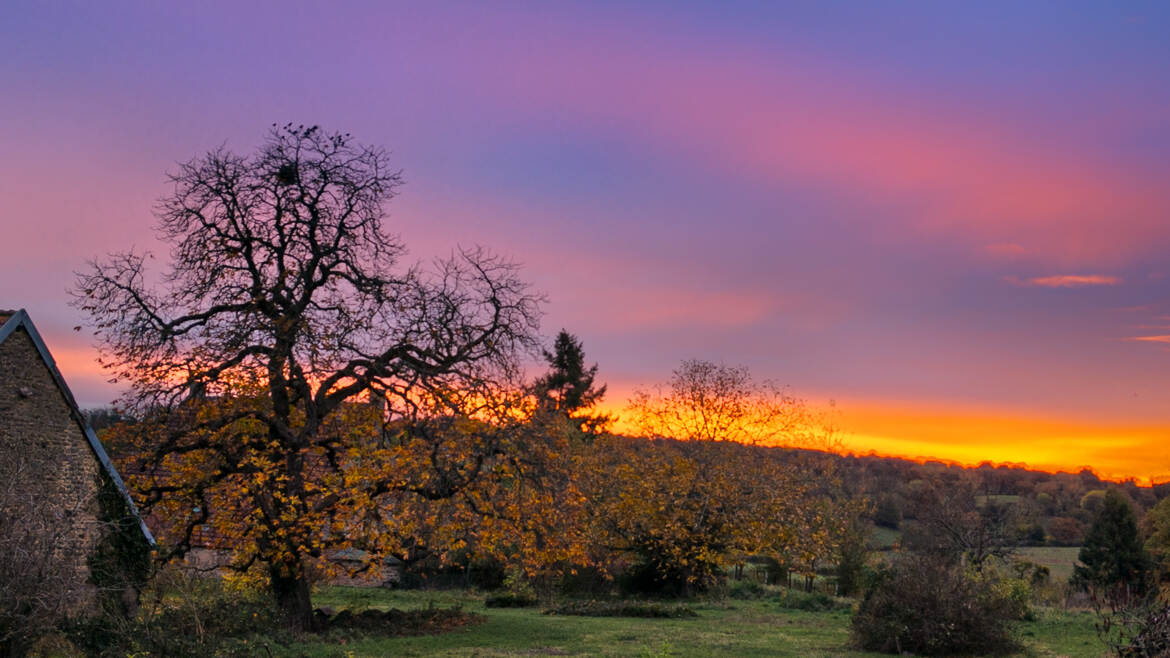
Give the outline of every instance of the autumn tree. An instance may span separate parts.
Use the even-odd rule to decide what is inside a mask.
[[[734,367],[701,360],[687,360],[673,372],[670,381],[649,391],[636,391],[628,407],[633,423],[639,435],[649,438],[670,438],[693,443],[723,441],[762,445],[799,445],[810,442],[808,409],[803,402],[771,381],[756,382],[746,367]]]
[[[648,584],[684,592],[703,588],[719,577],[723,566],[736,557],[761,555],[809,573],[820,559],[835,552],[850,512],[829,494],[822,462],[765,446],[813,446],[823,434],[805,404],[774,384],[755,382],[747,370],[703,361],[684,361],[667,384],[636,393],[628,408],[630,421],[642,440],[609,438],[598,458],[606,463],[593,471],[615,475],[589,489],[599,509],[594,515],[610,545],[635,557]]]
[[[395,536],[410,535],[415,520],[394,515],[395,501],[447,500],[461,495],[499,464],[495,459],[513,443],[515,425],[491,426],[501,385],[514,377],[517,353],[533,347],[539,300],[518,277],[515,266],[480,249],[458,251],[430,268],[403,265],[405,246],[384,228],[385,207],[403,181],[383,150],[318,127],[275,126],[255,154],[243,156],[221,148],[181,165],[171,179],[175,189],[157,205],[157,233],[171,248],[170,268],[159,276],[147,271],[148,254],[129,252],[109,256],[78,276],[74,296],[95,325],[105,367],[130,387],[121,404],[144,421],[136,431],[149,438],[145,498],[146,506],[168,505],[177,525],[174,540],[181,549],[201,523],[234,521],[237,566],[263,565],[274,595],[293,628],[306,628],[311,622],[310,570],[331,549],[363,536],[365,549],[385,554]],[[366,429],[342,421],[344,412],[367,408]]]
[[[586,368],[583,347],[578,338],[562,329],[557,336],[552,351],[542,351],[549,368],[548,372],[535,381],[532,388],[541,410],[563,417],[577,430],[591,434],[604,430],[613,420],[608,414],[590,412],[605,396],[607,386],[596,386],[595,379],[598,369],[597,363]]]

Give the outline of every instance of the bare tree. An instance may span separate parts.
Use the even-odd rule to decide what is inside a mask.
[[[459,251],[430,270],[402,266],[405,246],[383,230],[384,206],[403,181],[382,149],[356,144],[348,134],[328,134],[314,126],[274,126],[263,146],[249,157],[220,148],[182,165],[172,177],[174,191],[157,208],[159,235],[172,246],[170,269],[153,285],[147,275],[147,255],[132,252],[113,255],[78,276],[74,297],[95,323],[106,367],[132,386],[123,403],[139,417],[159,419],[164,432],[153,447],[154,462],[170,471],[173,481],[155,480],[148,491],[147,506],[183,490],[188,511],[183,537],[218,514],[235,517],[253,529],[238,541],[267,569],[271,588],[294,629],[310,625],[311,609],[306,565],[344,532],[331,526],[329,510],[338,504],[347,469],[356,463],[348,454],[345,434],[330,427],[360,396],[378,403],[377,416],[402,431],[461,391],[460,402],[482,398],[466,392],[485,389],[514,373],[517,353],[535,348],[539,300],[518,277],[515,266],[480,249]],[[470,467],[414,481],[389,466],[374,474],[365,461],[363,475],[378,481],[367,490],[369,505],[380,495],[409,489],[427,498],[451,497],[480,472],[472,458]],[[229,489],[253,477],[264,482],[241,497]],[[192,454],[203,460],[192,469]]]
[[[0,460],[0,656],[22,655],[32,641],[50,630],[78,605],[85,582],[65,561],[72,557],[69,553],[75,543],[79,519],[93,500],[84,496],[74,496],[67,500],[30,485],[30,473],[39,470],[31,467],[27,459],[14,456]]]
[[[648,438],[671,438],[689,442],[732,441],[753,444],[784,445],[803,445],[809,441],[810,415],[804,403],[773,382],[753,380],[747,368],[728,366],[701,360],[687,360],[673,372],[669,382],[650,391],[636,391],[628,408],[639,434]]]
[[[910,500],[916,519],[908,524],[903,542],[907,548],[921,552],[934,554],[956,561],[963,560],[979,571],[993,558],[1006,558],[1015,552],[1019,537],[1014,506],[997,502],[989,495],[979,495],[973,482],[963,479],[950,482],[919,480],[911,491]]]

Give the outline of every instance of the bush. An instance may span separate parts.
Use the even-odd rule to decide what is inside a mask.
[[[180,657],[225,656],[292,655],[302,655],[296,649],[303,638],[288,631],[271,596],[252,579],[197,575],[177,568],[170,568],[160,573],[147,589],[136,619],[127,619],[112,615],[78,621],[69,628],[66,639],[88,656],[155,656]],[[418,610],[332,610],[324,608],[314,611],[314,630],[328,641],[345,640],[368,635],[383,637],[440,633],[483,621],[485,617],[455,608],[430,608]]]
[[[521,593],[505,593],[487,597],[484,602],[485,607],[494,608],[511,608],[532,607],[538,605],[538,600],[533,596]]]
[[[765,598],[775,593],[775,589],[752,580],[731,581],[726,587],[726,596],[733,599],[752,600]]]
[[[939,560],[916,555],[913,560],[904,557],[880,575],[875,584],[866,594],[852,623],[853,640],[861,649],[889,653],[910,652],[925,655],[997,654],[1008,653],[1018,647],[1010,631],[1010,622],[1020,617],[1020,609],[1014,588],[998,586],[998,579],[988,576],[978,576]]]
[[[1113,655],[1122,656],[1163,656],[1170,655],[1170,604],[1155,598],[1131,602],[1127,605],[1116,605],[1109,607],[1102,607],[1100,601],[1096,602],[1098,619],[1097,628],[1098,635],[1109,648]]]
[[[71,627],[69,634],[74,643],[92,655],[120,656],[134,654],[177,656],[222,655],[229,653],[225,643],[259,633],[281,635],[284,631],[278,612],[265,593],[256,588],[228,583],[216,576],[199,576],[175,567],[158,574],[147,593],[137,619],[120,619],[112,614],[79,621]]]
[[[820,592],[810,593],[789,589],[779,596],[772,599],[781,609],[809,611],[829,611],[850,609],[853,605],[848,601],[842,600]]]

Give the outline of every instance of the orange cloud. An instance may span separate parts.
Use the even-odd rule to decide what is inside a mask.
[[[1121,278],[1115,276],[1092,274],[1094,275],[1054,275],[1030,278],[1022,281],[1014,277],[1005,277],[1005,280],[1018,285],[1044,287],[1061,288],[1106,285],[1116,285],[1122,282]]]
[[[1130,337],[1125,340],[1133,341],[1149,342],[1160,343],[1170,343],[1170,335],[1151,335],[1149,336],[1144,336]]]

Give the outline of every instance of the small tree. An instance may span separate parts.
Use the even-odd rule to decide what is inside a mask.
[[[586,368],[582,344],[576,337],[562,329],[556,338],[552,353],[546,350],[542,353],[549,366],[549,372],[535,381],[532,387],[540,408],[544,411],[558,415],[569,421],[579,431],[592,434],[604,431],[613,420],[609,415],[588,413],[605,397],[606,385],[596,386],[594,381],[598,370],[597,364]]]
[[[131,387],[122,404],[143,421],[132,430],[143,439],[146,504],[168,512],[176,526],[170,538],[180,550],[189,545],[194,531],[211,520],[230,530],[239,568],[262,564],[274,595],[293,628],[307,628],[312,619],[308,576],[332,548],[360,547],[384,557],[413,533],[411,519],[385,517],[384,509],[402,509],[395,496],[440,501],[458,496],[492,467],[511,434],[488,421],[512,416],[496,412],[520,351],[533,347],[539,301],[517,277],[515,266],[480,250],[461,250],[429,271],[400,265],[406,248],[384,230],[385,205],[403,181],[382,149],[356,144],[349,135],[293,125],[274,127],[257,153],[241,157],[222,148],[182,165],[172,179],[175,190],[158,204],[158,232],[171,246],[171,268],[154,284],[142,253],[115,254],[78,277],[74,298],[96,327],[105,367]]]
[[[1164,498],[1144,515],[1141,522],[1143,533],[1146,539],[1144,546],[1158,568],[1160,580],[1170,577],[1170,497]]]
[[[1070,582],[1079,587],[1104,592],[1106,596],[1142,596],[1149,590],[1151,561],[1142,544],[1139,535],[1135,515],[1129,503],[1123,495],[1115,489],[1109,489],[1104,495],[1094,521],[1085,536]]]
[[[1014,510],[1010,505],[995,502],[990,496],[984,496],[981,503],[974,484],[968,480],[946,482],[935,480],[919,480],[908,496],[915,517],[914,521],[907,522],[903,543],[907,549],[940,556],[951,561],[967,563],[979,571],[993,558],[1005,558],[1014,552],[1018,538]]]
[[[863,507],[837,486],[839,479],[829,460],[769,449],[765,446],[828,447],[805,404],[774,384],[754,381],[746,368],[720,365],[705,361],[685,361],[666,385],[636,393],[628,408],[634,426],[646,441],[634,444],[627,459],[600,469],[605,473],[622,472],[622,476],[595,489],[602,507],[597,516],[605,525],[610,544],[635,554],[655,584],[685,592],[706,587],[717,577],[729,556],[761,555],[800,570],[810,588],[818,562],[835,557],[844,530]]]
[[[628,407],[638,433],[647,438],[670,438],[687,442],[709,442],[726,441],[762,445],[803,445],[809,442],[809,413],[804,403],[773,382],[754,380],[746,367],[733,367],[700,360],[687,360],[674,372],[668,384],[649,391],[636,391]]]

